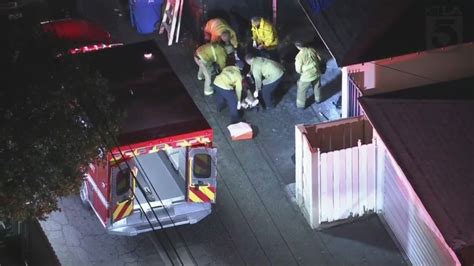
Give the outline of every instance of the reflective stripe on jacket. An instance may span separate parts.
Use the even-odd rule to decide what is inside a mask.
[[[252,39],[255,40],[258,45],[262,44],[267,48],[275,48],[278,44],[278,38],[277,33],[273,25],[268,21],[262,18],[261,18],[259,27],[258,28],[252,25]]]
[[[255,85],[256,89],[261,90],[262,85],[266,85],[271,83],[277,80],[284,75],[284,67],[279,63],[269,59],[261,57],[255,57],[252,62],[251,67],[251,72],[253,76],[255,81]]]
[[[207,64],[217,63],[222,70],[225,67],[227,58],[227,54],[225,48],[220,45],[216,43],[208,43],[199,47],[196,51],[196,56],[198,57]]]
[[[315,49],[311,48],[306,48],[301,48],[301,49],[295,58],[295,68],[296,72],[300,74],[300,80],[304,82],[309,82],[317,79],[321,74],[318,64],[319,64],[319,57]]]
[[[217,42],[221,41],[220,37],[223,32],[225,31],[229,31],[230,35],[230,41],[233,47],[237,49],[238,43],[237,37],[235,32],[224,20],[217,18],[208,21],[205,26],[204,30],[205,32],[210,34],[211,38],[211,42]]]
[[[214,82],[215,85],[225,90],[235,90],[236,95],[239,102],[241,101],[242,87],[242,80],[243,78],[240,71],[238,67],[234,66],[226,66],[221,72],[221,73],[216,76]]]

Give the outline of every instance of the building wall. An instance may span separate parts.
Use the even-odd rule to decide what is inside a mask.
[[[377,182],[381,184],[380,188],[382,196],[377,204],[380,212],[399,244],[413,265],[460,265],[456,256],[446,243],[442,235],[408,181],[406,177],[387,150],[380,138],[376,136],[378,147],[377,153],[378,153],[377,165],[378,169]]]
[[[342,80],[342,117],[349,117],[349,102],[357,100],[350,98],[347,78],[349,77],[353,79],[361,91],[363,95],[368,95],[398,90],[425,85],[464,78],[474,76],[474,44],[468,43],[440,49],[411,54],[370,62],[348,66],[343,68],[343,74],[348,76]]]
[[[391,59],[379,60],[375,62],[375,80],[374,87],[382,91],[388,91],[401,89],[454,80],[472,76],[474,75],[474,46],[470,44],[450,47],[443,49],[422,52],[418,54],[412,54]]]
[[[363,73],[363,78],[358,79],[360,89],[367,90],[375,89],[379,92],[383,92],[407,88],[453,80],[469,77],[474,75],[474,45],[470,43],[434,50],[411,54],[354,65],[348,67],[348,73]]]

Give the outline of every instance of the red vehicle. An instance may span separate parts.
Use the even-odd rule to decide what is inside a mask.
[[[61,19],[63,20],[47,21],[41,23],[41,27],[44,32],[50,33],[57,38],[62,41],[68,42],[74,48],[68,49],[70,54],[82,53],[122,45],[121,43],[116,43],[112,44],[112,39],[110,33],[105,30],[100,26],[85,20],[77,19]]]
[[[196,223],[211,213],[213,204],[216,199],[216,149],[212,147],[213,131],[172,69],[164,56],[153,41],[114,47],[75,55],[86,61],[111,81],[114,95],[126,114],[122,124],[117,146],[102,156],[102,160],[90,164],[80,194],[83,203],[92,208],[102,224],[109,233],[132,235],[156,229]]]
[[[91,44],[99,44],[97,43],[110,44],[111,42],[111,36],[108,32],[98,25],[85,20],[77,19],[63,19],[59,20],[42,22],[41,25],[43,31],[52,33],[55,36],[62,40],[80,43],[84,45]]]

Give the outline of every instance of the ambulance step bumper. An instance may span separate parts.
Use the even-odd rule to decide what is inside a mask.
[[[183,203],[178,205],[169,207],[166,210],[162,207],[154,209],[154,213],[150,210],[146,211],[146,218],[141,210],[137,210],[130,216],[115,223],[108,227],[108,233],[116,235],[134,236],[142,233],[152,231],[151,223],[155,230],[186,224],[193,224],[198,222],[206,217],[213,211],[210,203]],[[150,222],[146,219],[148,218]]]

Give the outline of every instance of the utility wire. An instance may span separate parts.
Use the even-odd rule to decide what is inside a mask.
[[[141,211],[145,217],[152,230],[155,234],[159,242],[163,247],[168,258],[173,265],[175,265],[171,257],[164,244],[159,236],[157,231],[154,227],[146,213],[143,208],[136,194],[132,188],[132,193],[137,201],[139,205]],[[132,176],[132,177],[136,182],[140,191],[144,197],[148,204],[157,221],[161,228],[163,228],[161,221],[157,218],[155,213],[150,203],[145,195],[144,188],[143,188],[133,172],[128,161],[124,159],[123,163],[127,165],[128,170]],[[179,261],[181,265],[184,265],[171,240],[166,232],[164,232],[165,236],[170,244]],[[120,164],[117,160],[113,154],[112,157],[119,170],[122,171]],[[120,149],[117,145],[120,154],[122,158],[125,158],[123,152]],[[110,134],[110,132],[107,127],[108,134]],[[105,151],[102,150],[103,153],[106,154]]]
[[[244,219],[251,232],[257,243],[259,247],[262,251],[268,262],[270,262],[269,258],[265,252],[260,242],[256,236],[255,232],[251,228],[250,224],[244,215],[242,210],[240,206],[237,203],[237,201],[233,195],[230,189],[223,178],[221,178],[221,180],[224,185],[229,193],[229,194],[237,207],[240,213]],[[232,238],[230,238],[234,247],[236,248],[237,254],[241,260],[247,264],[248,264],[242,256],[237,248],[237,246],[235,242]],[[222,220],[218,214],[218,217],[219,221],[224,228],[227,234],[231,237],[230,233],[225,226]],[[221,176],[219,171],[214,161],[212,160],[216,169],[217,176]],[[206,150],[208,150],[207,146],[206,148],[205,146]],[[217,182],[217,178],[216,176],[216,180]]]
[[[223,178],[221,178],[225,187],[227,188],[232,199],[235,203],[245,222],[256,241],[258,245],[266,259],[269,263],[271,262],[270,258],[266,252],[257,236],[255,231],[250,224],[250,223],[247,218],[244,214],[244,212],[233,195],[230,189]],[[210,111],[210,106],[208,102],[204,100],[204,102]],[[242,258],[240,254],[239,253],[239,257]],[[222,133],[223,133],[221,128],[219,127],[220,128]],[[254,185],[251,182],[252,186]],[[246,260],[241,259],[244,261]]]
[[[133,178],[136,182],[150,209],[158,223],[161,228],[164,229],[163,225],[159,219],[150,202],[147,198],[145,193],[145,189],[144,189],[131,169],[127,159],[124,156],[124,154],[121,149],[119,145],[116,145],[117,149],[118,149],[121,156],[129,169],[130,173],[131,173]],[[177,250],[173,244],[173,243],[165,229],[164,233],[173,250],[177,257],[181,265],[185,265],[184,264],[177,251]],[[155,230],[153,224],[149,222],[149,224],[151,227],[154,232]],[[136,198],[138,203],[139,203],[141,210],[143,211],[142,207],[138,201],[138,198]],[[144,211],[144,215],[147,219],[148,222],[149,220],[145,212]],[[113,154],[112,156],[115,162],[116,160]],[[164,205],[160,198],[161,203],[164,207]],[[143,168],[143,173],[146,174],[146,173]],[[165,250],[167,248],[166,247],[162,245]],[[134,155],[133,159],[134,158],[138,161]],[[173,265],[175,264],[170,260]],[[169,217],[171,221],[171,217],[169,216]]]
[[[162,246],[165,247],[163,242],[159,236],[157,230],[154,229],[153,225],[148,217],[136,195],[132,188],[131,190],[135,200],[136,199],[139,206],[140,210],[144,215],[146,219],[157,239]],[[170,262],[174,265],[173,261],[167,249],[165,248],[164,249],[164,251]],[[115,158],[116,157],[113,157],[116,164],[120,171],[123,171]],[[127,162],[127,167],[129,171],[132,175],[134,175],[133,172]],[[143,194],[143,192],[140,186],[140,190]]]
[[[283,242],[284,242],[294,261],[298,264],[298,260],[297,259],[283,235],[281,231],[276,224],[271,214],[257,190],[256,191],[255,185],[251,180],[248,173],[247,172],[243,166],[242,163],[233,149],[231,149],[234,155],[237,160],[236,160],[242,169],[246,178],[249,182],[257,197],[261,203],[265,211],[268,215],[270,218],[270,220],[273,225],[277,231]],[[263,247],[260,242],[256,236],[255,231],[251,230],[258,244],[268,261],[271,262],[271,261],[263,248]],[[238,205],[236,200],[233,197],[230,191],[232,190],[228,189],[232,197],[236,203],[240,211],[240,206]],[[242,212],[242,214],[248,225],[251,229],[250,225],[245,217]],[[208,108],[210,109],[209,103],[206,101],[204,101]],[[219,127],[219,128],[221,132],[225,137],[225,135],[221,127]],[[225,138],[225,139],[229,146],[230,146],[230,144],[227,138]],[[225,182],[224,181],[224,185],[228,188]]]
[[[145,199],[150,207],[153,214],[157,218],[156,214],[150,203],[146,197],[146,195],[143,190],[143,188],[136,177],[134,173],[133,173],[127,160],[123,160],[127,165],[132,176],[138,185],[139,188]],[[110,128],[107,119],[103,114],[95,101],[91,100],[93,104],[93,106],[103,119],[103,120],[107,133],[112,136]],[[174,246],[172,241],[166,231],[164,231],[164,234],[171,246],[179,261],[181,265],[184,265],[175,247]],[[147,220],[153,231],[156,235],[161,245],[166,249],[158,235],[153,225],[143,210],[142,206],[140,204],[140,208]],[[121,151],[119,143],[113,138],[111,138],[118,149],[120,154],[122,158],[125,158],[123,152]],[[174,266],[174,264],[168,252],[166,251],[167,256],[170,261]],[[158,218],[157,221],[162,229],[163,227],[161,222]],[[112,156],[112,157],[116,163],[117,161],[113,155]],[[87,115],[87,111],[83,109],[86,115]],[[107,137],[103,140],[107,142]],[[138,203],[138,198],[136,198],[136,199]],[[87,102],[86,100],[82,102]]]
[[[231,149],[236,159],[236,160],[242,169],[243,169],[244,175],[248,181],[251,185],[252,189],[256,194],[265,211],[268,215],[270,218],[271,223],[275,228],[280,236],[287,247],[294,261],[298,264],[298,260],[289,246],[288,242],[286,240],[283,236],[280,229],[278,227],[266,205],[258,192],[255,187],[255,185],[251,180],[241,161],[233,149]],[[227,138],[226,139],[226,143],[227,141],[230,147],[230,144]],[[220,128],[222,133],[223,134],[225,133],[223,132],[222,132],[222,128]]]
[[[383,65],[373,62],[369,62],[372,64],[377,66],[382,67],[395,71],[406,74],[414,76],[433,82],[440,82],[440,81],[417,74],[407,71],[399,69],[385,65]]]
[[[256,241],[258,245],[265,257],[268,262],[271,263],[271,262],[270,258],[266,252],[252,227],[249,222],[245,216],[243,211],[238,203],[238,202],[233,195],[230,189],[227,185],[224,179],[222,178],[224,184],[229,192],[229,193],[239,210],[239,212],[240,212]],[[206,106],[207,104],[209,108],[209,104],[206,101]],[[222,134],[224,134],[224,132],[222,132],[222,129],[219,127],[221,129]],[[247,174],[244,169],[245,175],[247,175]],[[253,189],[253,185],[251,182],[252,187]],[[263,204],[264,208],[266,207]]]
[[[262,251],[263,254],[268,262],[271,263],[271,261],[268,255],[262,245],[250,223],[244,214],[244,212],[233,194],[232,191],[227,184],[223,178],[221,178],[222,182],[226,188],[229,192],[229,194],[237,207],[244,220],[246,225],[247,225],[258,246]],[[242,256],[238,250],[237,249],[237,253],[242,260],[243,261],[247,264],[248,264]],[[236,245],[233,239],[232,240],[232,241],[235,247]],[[219,221],[223,224],[222,220],[220,218]]]
[[[164,204],[162,200],[151,181],[138,158],[137,158],[134,153],[134,158],[136,158],[136,160],[139,166],[143,171],[142,171],[147,180],[158,198],[166,213],[174,227],[176,227],[176,225],[168,210],[168,209]],[[187,252],[191,258],[193,262],[193,264],[197,265],[197,263],[190,250],[184,238],[180,232],[180,231],[176,229],[175,231],[180,238],[181,242],[182,241]],[[155,214],[155,217],[158,221],[158,219]]]

